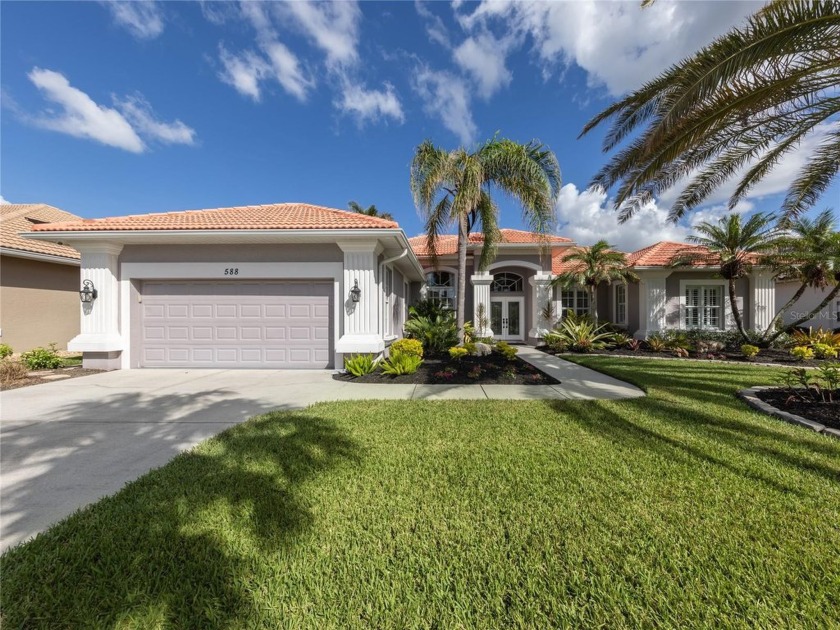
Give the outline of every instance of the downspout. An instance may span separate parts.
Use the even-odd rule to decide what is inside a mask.
[[[378,332],[380,337],[384,339],[384,318],[383,314],[384,304],[384,266],[401,259],[407,256],[409,252],[409,248],[404,248],[400,254],[384,260],[379,264],[378,275],[383,288],[379,292],[379,306],[378,311],[379,315],[378,320]]]

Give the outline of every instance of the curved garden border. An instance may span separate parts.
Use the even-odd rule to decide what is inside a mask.
[[[761,400],[757,395],[758,391],[773,389],[779,389],[771,386],[756,386],[738,391],[737,395],[751,407],[762,412],[778,418],[786,422],[802,426],[810,429],[818,433],[840,439],[840,430],[828,427],[817,422],[812,421],[802,417],[779,409]]]

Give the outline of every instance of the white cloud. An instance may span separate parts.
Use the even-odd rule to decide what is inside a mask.
[[[33,84],[41,91],[46,99],[62,108],[59,112],[49,109],[37,115],[28,115],[17,109],[18,114],[27,122],[43,128],[94,141],[135,153],[141,153],[147,149],[147,145],[141,137],[168,144],[195,144],[195,131],[180,120],[169,123],[158,120],[149,103],[140,94],[120,99],[114,97],[116,109],[97,104],[89,95],[71,85],[65,76],[57,72],[36,67],[27,75]]]
[[[261,99],[260,82],[268,76],[270,71],[270,66],[263,58],[250,50],[238,55],[231,53],[220,45],[219,54],[223,69],[219,74],[220,79],[233,87],[241,94],[249,97],[256,101]]]
[[[274,76],[280,85],[290,94],[302,102],[306,100],[309,89],[314,86],[314,82],[304,74],[298,59],[287,47],[278,41],[273,41],[264,45],[264,50],[270,61],[274,72]]]
[[[384,90],[369,90],[360,85],[347,83],[342,90],[341,99],[336,102],[336,106],[341,110],[354,116],[360,124],[369,121],[373,121],[382,118],[390,118],[401,123],[405,120],[401,104],[391,85],[386,83]]]
[[[505,63],[509,48],[512,42],[510,39],[500,40],[485,32],[468,38],[454,50],[453,55],[456,62],[461,68],[471,76],[478,86],[480,96],[487,99],[500,89],[507,86],[510,82],[512,77]]]
[[[141,96],[136,95],[122,100],[116,100],[117,105],[125,117],[138,132],[145,137],[149,137],[166,144],[179,144],[194,145],[196,131],[179,120],[169,123],[162,122],[157,119],[149,103]]]
[[[449,33],[442,19],[428,8],[423,0],[415,0],[415,8],[419,16],[425,20],[426,24],[426,32],[431,42],[447,49],[451,48]]]
[[[427,67],[421,66],[415,70],[414,88],[423,101],[425,110],[429,115],[437,116],[445,127],[457,136],[462,144],[467,145],[474,143],[477,131],[470,109],[470,93],[462,79],[445,71],[434,71]]]
[[[0,204],[4,205],[12,203],[7,200],[1,195],[0,196]]]
[[[643,10],[638,1],[521,2],[486,0],[470,13],[457,13],[460,24],[467,29],[483,28],[490,23],[499,23],[509,31],[530,37],[536,53],[547,71],[557,65],[576,64],[587,71],[591,86],[605,86],[613,96],[641,87],[643,83],[730,29],[756,10],[759,6],[755,1],[721,2],[710,0],[691,2],[658,2]]]
[[[355,1],[322,2],[297,2],[279,2],[270,4],[279,18],[293,22],[299,28],[326,54],[328,66],[342,65],[346,66],[355,64],[359,58],[357,50],[361,12]]]
[[[86,94],[80,90],[71,86],[68,80],[60,73],[35,67],[28,75],[29,79],[41,90],[45,97],[62,108],[61,113],[45,112],[31,119],[33,123],[44,128],[68,134],[76,137],[92,139],[101,143],[136,153],[142,153],[146,148],[144,143],[126,119],[117,110],[98,105]]]
[[[157,37],[164,31],[164,21],[162,12],[159,5],[153,0],[105,0],[104,4],[109,8],[115,22],[124,27],[134,36],[139,39],[152,39]]]

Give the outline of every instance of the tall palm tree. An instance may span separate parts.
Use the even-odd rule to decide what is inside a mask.
[[[493,259],[500,236],[498,221],[499,210],[491,195],[494,189],[500,190],[521,203],[524,218],[534,231],[546,235],[554,225],[555,207],[561,184],[560,169],[554,154],[536,140],[525,144],[495,137],[471,152],[463,148],[447,151],[434,145],[428,140],[419,145],[412,160],[410,186],[416,204],[425,221],[428,248],[434,261],[437,256],[437,245],[440,234],[450,225],[457,224],[458,237],[457,324],[462,336],[465,319],[466,259],[469,231],[480,223],[484,236],[479,265],[484,270]]]
[[[795,293],[778,311],[763,335],[768,344],[784,333],[803,324],[831,303],[840,291],[840,235],[835,228],[835,219],[831,210],[825,210],[815,218],[801,217],[785,223],[786,230],[779,240],[777,251],[774,253],[772,263],[776,276],[799,281],[800,285]],[[784,314],[801,298],[807,288],[824,289],[829,286],[834,286],[819,305],[790,324],[784,327],[778,325],[783,319]]]
[[[585,127],[581,136],[609,120],[611,124],[603,145],[605,153],[613,150],[633,133],[637,136],[598,172],[592,183],[606,189],[618,184],[615,205],[624,221],[649,200],[675,184],[683,189],[669,211],[673,221],[703,203],[713,191],[734,176],[740,179],[728,202],[731,209],[788,153],[796,148],[807,135],[816,132],[823,136],[791,183],[782,208],[787,217],[800,214],[814,204],[840,170],[840,99],[836,88],[840,81],[840,2],[836,0],[774,0],[748,19],[743,27],[734,29],[595,116]]]
[[[556,276],[552,281],[552,287],[561,287],[584,286],[589,296],[590,315],[597,323],[597,288],[600,283],[618,281],[625,282],[638,280],[638,276],[629,268],[625,254],[614,249],[606,240],[601,240],[590,247],[578,248],[563,257],[562,263],[570,263],[570,269]]]
[[[356,213],[388,220],[394,220],[392,215],[387,212],[379,212],[375,205],[371,205],[366,208],[363,207],[355,201],[348,202],[348,206],[351,211]]]
[[[702,264],[717,266],[719,275],[727,281],[730,307],[737,329],[745,341],[750,340],[743,323],[742,313],[737,304],[736,291],[736,281],[748,275],[755,264],[767,263],[779,244],[779,232],[774,215],[758,213],[744,221],[742,215],[734,213],[721,218],[715,223],[704,221],[694,227],[697,234],[688,237],[688,241],[705,249],[701,250],[688,250],[678,255],[673,264],[677,266]]]

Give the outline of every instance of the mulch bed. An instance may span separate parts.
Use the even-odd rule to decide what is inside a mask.
[[[517,357],[510,361],[498,354],[493,353],[484,357],[465,357],[458,362],[447,358],[434,358],[426,359],[417,372],[411,375],[390,376],[377,372],[357,378],[347,374],[336,374],[333,379],[361,383],[416,384],[471,384],[544,385],[559,384],[557,380]]]
[[[757,391],[756,396],[763,401],[782,411],[788,412],[835,429],[840,429],[840,390],[834,390],[833,395],[835,402],[831,403],[813,402],[807,402],[792,398],[790,391],[785,389],[767,389]]]
[[[825,363],[825,360],[817,360],[801,361],[790,355],[789,350],[779,349],[762,349],[758,355],[752,360],[748,360],[739,352],[724,351],[720,352],[699,354],[691,351],[688,357],[676,357],[671,350],[665,350],[661,352],[656,352],[646,349],[635,351],[621,348],[618,349],[594,350],[587,354],[598,355],[678,359],[705,360],[715,360],[730,361],[740,363],[766,363],[789,367],[816,367]],[[545,345],[537,348],[549,354],[556,355],[557,353],[550,351]]]
[[[80,366],[69,367],[52,370],[43,370],[35,372],[23,379],[14,381],[10,383],[0,383],[0,391],[5,391],[35,385],[52,382],[57,382],[71,378],[75,378],[97,374],[103,370],[85,369]],[[49,378],[58,374],[59,378]]]

